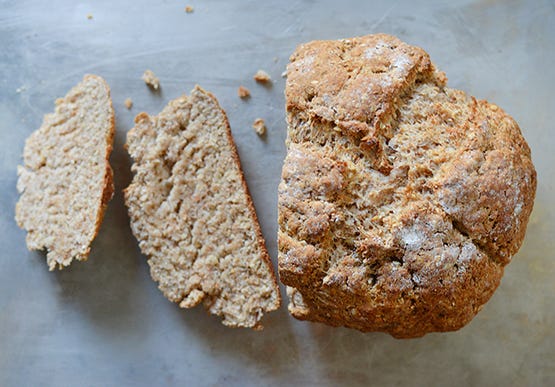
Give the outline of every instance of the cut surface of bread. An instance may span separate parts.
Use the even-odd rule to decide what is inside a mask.
[[[108,202],[113,194],[112,170],[108,161],[112,148],[114,132],[114,114],[108,85],[100,76],[86,75],[80,83],[71,89],[65,97],[57,99],[54,113],[45,115],[42,126],[30,135],[25,144],[23,165],[18,167],[18,178],[17,188],[21,195],[16,207],[16,220],[19,226],[27,231],[27,245],[30,250],[47,250],[46,258],[50,270],[66,267],[75,259],[87,260],[91,244],[98,232]]]
[[[521,246],[535,195],[536,175],[527,145],[516,122],[499,107],[447,87],[445,75],[435,69],[426,53],[391,36],[380,34],[335,41],[314,41],[298,47],[287,68],[286,101],[288,128],[288,150],[279,187],[279,274],[290,295],[289,311],[297,318],[368,331],[388,332],[396,337],[417,337],[429,332],[456,330],[468,323],[489,299],[500,282],[504,267]]]
[[[222,317],[222,323],[227,326],[261,328],[260,320],[264,313],[277,309],[280,304],[279,288],[241,168],[237,152],[226,116],[213,95],[196,86],[189,96],[183,96],[170,102],[158,116],[152,116],[142,113],[135,118],[135,127],[128,133],[127,148],[133,160],[132,170],[134,174],[132,182],[125,192],[132,230],[139,243],[140,249],[147,257],[153,279],[158,282],[160,289],[167,298],[186,309],[202,303],[212,313]]]

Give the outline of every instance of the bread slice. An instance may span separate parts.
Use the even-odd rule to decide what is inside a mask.
[[[151,274],[166,297],[184,308],[193,307],[202,302],[211,313],[223,317],[223,324],[232,327],[261,327],[260,322],[263,313],[277,309],[280,304],[279,288],[264,242],[253,205],[242,172],[239,159],[226,116],[213,95],[196,85],[190,96],[183,96],[170,102],[159,115],[152,117],[143,112],[135,118],[135,126],[128,134],[126,145],[133,160],[132,170],[134,174],[132,182],[125,192],[125,198],[131,220],[131,227],[142,251],[148,258]]]
[[[19,166],[17,189],[22,194],[16,206],[16,220],[19,226],[28,232],[26,240],[29,250],[47,250],[47,263],[50,269],[67,267],[74,259],[87,260],[93,238],[97,235],[108,202],[113,194],[112,170],[109,164],[109,158],[112,148],[115,122],[109,87],[101,77],[87,74],[80,83],[71,89],[65,97],[56,100],[55,112],[45,116],[41,127],[30,135],[25,144],[23,166]]]
[[[378,34],[343,40],[310,42],[297,48],[287,69],[286,100],[288,127],[288,150],[279,187],[279,270],[281,282],[289,286],[290,311],[296,318],[369,331],[383,331],[398,337],[418,337],[428,332],[456,330],[467,324],[490,298],[500,282],[504,267],[521,246],[535,196],[536,176],[529,149],[516,122],[499,107],[447,87],[445,75],[435,69],[427,53],[392,36]]]

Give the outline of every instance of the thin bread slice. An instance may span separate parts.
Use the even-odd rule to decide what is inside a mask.
[[[50,270],[66,267],[75,259],[86,260],[93,240],[97,234],[108,202],[113,194],[112,170],[109,164],[109,158],[112,148],[115,122],[109,87],[101,77],[87,74],[80,83],[71,89],[65,97],[56,100],[55,112],[45,116],[41,127],[30,135],[25,144],[23,166],[19,166],[17,189],[22,194],[16,206],[16,220],[19,226],[28,232],[26,239],[29,250],[47,250],[47,263]]]
[[[166,297],[184,308],[194,307],[202,302],[211,313],[223,317],[222,323],[227,326],[261,328],[260,321],[263,313],[277,309],[280,304],[279,288],[241,168],[237,152],[226,116],[213,95],[196,86],[189,97],[183,96],[170,102],[159,115],[152,117],[143,112],[135,118],[135,126],[128,134],[126,145],[133,160],[133,181],[125,191],[125,198],[131,221],[131,227],[142,251],[148,258],[151,274]]]

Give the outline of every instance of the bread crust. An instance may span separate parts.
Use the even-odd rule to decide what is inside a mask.
[[[423,49],[408,45],[389,35],[379,34],[336,41],[315,41],[299,46],[291,57],[285,93],[288,125],[288,151],[279,188],[278,212],[279,216],[278,255],[280,280],[288,287],[290,313],[296,318],[367,331],[383,331],[399,338],[418,337],[430,332],[457,330],[469,322],[489,299],[499,284],[505,266],[521,246],[535,195],[536,175],[527,145],[516,122],[501,109],[485,101],[478,101],[460,91],[447,88],[445,75],[437,70]]]
[[[103,192],[100,205],[100,209],[96,218],[95,227],[95,231],[93,235],[93,239],[97,236],[109,202],[113,197],[115,191],[114,182],[114,173],[109,161],[110,156],[112,152],[115,133],[115,113],[113,113],[110,118],[109,126],[106,139],[106,153],[105,157],[106,165],[106,169],[104,177],[104,181]],[[100,80],[108,91],[108,95],[110,96],[110,90],[109,86],[105,80],[99,76],[87,74],[84,78],[95,77]],[[109,109],[114,112],[112,99],[109,97]]]

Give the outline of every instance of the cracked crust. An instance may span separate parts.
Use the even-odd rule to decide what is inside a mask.
[[[29,250],[47,250],[47,263],[50,270],[67,267],[74,260],[87,260],[92,242],[97,234],[108,203],[113,195],[113,174],[109,162],[113,141],[115,122],[109,87],[101,77],[87,74],[80,83],[71,89],[65,97],[56,100],[55,112],[45,116],[41,127],[30,135],[25,144],[24,153],[24,165],[18,167],[18,178],[17,189],[22,194],[16,206],[16,220],[19,226],[28,232],[26,240]]]
[[[503,269],[522,244],[536,189],[536,174],[530,158],[530,151],[515,121],[497,106],[467,96],[464,92],[447,88],[445,75],[435,69],[426,53],[391,36],[381,34],[336,41],[316,41],[300,46],[292,56],[287,70],[286,101],[288,127],[288,151],[279,188],[279,271],[281,280],[288,288],[290,313],[297,318],[368,331],[383,331],[400,338],[421,336],[429,332],[457,330],[469,322],[489,299],[501,280]]]
[[[261,328],[260,321],[264,313],[277,309],[280,304],[279,288],[241,168],[237,152],[226,116],[213,95],[196,86],[189,97],[183,96],[170,102],[160,114],[153,117],[141,112],[135,119],[135,127],[128,133],[127,148],[134,161],[132,168],[134,175],[132,183],[125,191],[125,198],[131,220],[131,227],[143,253],[147,255],[152,277],[167,298],[186,309],[202,303],[212,313],[223,317],[222,323],[227,326]]]

